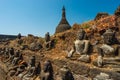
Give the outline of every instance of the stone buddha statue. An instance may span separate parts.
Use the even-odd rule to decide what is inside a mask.
[[[54,80],[53,77],[53,70],[52,65],[50,60],[48,60],[44,62],[43,69],[40,76],[40,80]]]
[[[99,54],[107,56],[115,56],[119,55],[118,49],[119,50],[120,49],[117,39],[115,35],[115,32],[110,29],[106,30],[107,31],[103,34],[102,38],[103,36],[103,40],[104,44],[103,42],[102,46],[98,47],[100,48],[98,51]],[[118,44],[116,45],[114,47],[114,44]],[[101,49],[101,50],[100,51],[100,49]]]
[[[91,41],[87,40],[87,36],[85,31],[82,29],[80,29],[77,35],[77,39],[75,40],[74,45],[71,51],[69,53],[68,51],[68,56],[66,57],[72,57],[73,53],[77,52],[75,53],[82,55],[85,54],[83,55],[88,55],[90,53],[89,49],[90,51],[89,47],[90,49],[90,42]]]
[[[64,65],[63,68],[60,69],[60,74],[61,80],[74,80],[73,74],[72,73],[68,67]]]

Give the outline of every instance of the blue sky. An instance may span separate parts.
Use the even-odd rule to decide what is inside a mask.
[[[64,4],[66,11],[67,19],[71,26],[75,23],[81,24],[80,23],[93,19],[95,19],[94,18],[98,12],[108,12],[109,14],[113,14],[116,9],[120,4],[120,0],[0,0],[0,34],[6,34],[15,35],[19,33],[20,33],[23,35],[32,34],[38,36],[45,36],[43,35],[47,32],[50,32],[51,35],[54,34],[56,26],[57,26],[61,18],[61,10]]]

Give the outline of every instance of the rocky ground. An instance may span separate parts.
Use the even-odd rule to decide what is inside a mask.
[[[81,27],[85,29],[85,30],[89,36],[90,41],[92,44],[97,40],[99,40],[101,42],[97,45],[101,45],[102,41],[100,35],[98,34],[108,28],[104,27],[106,25],[115,25],[115,22],[114,15],[112,16],[107,16],[97,21],[92,21],[86,22],[82,24],[74,24],[72,28],[70,30],[60,33],[51,36],[51,40],[54,40],[55,45],[52,49],[48,50],[45,49],[43,45],[44,45],[44,38],[36,37],[32,35],[29,35],[25,37],[22,37],[20,40],[18,39],[13,40],[5,42],[1,42],[0,44],[0,48],[7,47],[14,47],[15,49],[19,49],[23,55],[26,62],[29,60],[30,56],[35,55],[37,59],[37,62],[41,61],[41,67],[43,63],[43,62],[47,60],[51,60],[53,66],[54,74],[54,78],[55,80],[59,80],[59,71],[62,66],[63,68],[63,65],[67,65],[70,69],[74,75],[75,79],[76,80],[97,80],[92,78],[95,78],[97,75],[98,77],[102,75],[113,78],[110,80],[120,80],[120,72],[119,74],[120,68],[119,56],[115,58],[104,58],[106,65],[101,68],[96,67],[93,62],[95,61],[97,57],[97,53],[95,49],[93,51],[90,57],[91,61],[92,62],[88,63],[81,62],[77,60],[80,56],[81,55],[74,54],[72,58],[66,58],[66,50],[70,50],[72,46],[75,39],[76,39],[76,35],[78,31]],[[1,61],[0,62],[0,80],[6,80],[7,74],[6,76],[7,69],[6,65]],[[120,26],[119,21],[120,23],[120,19],[118,16],[117,21],[117,27],[119,28]],[[15,77],[11,78],[7,78],[7,80],[19,80]],[[94,36],[91,34],[93,34],[92,31],[94,30],[90,29],[94,26],[92,25],[95,25]],[[120,39],[120,36],[118,31],[117,34],[118,39]],[[38,78],[34,79],[37,80],[41,80]],[[2,55],[0,58],[1,58],[2,61]],[[102,74],[102,73],[106,73],[107,74]],[[102,80],[104,80],[103,78]],[[114,27],[115,29],[115,26]]]

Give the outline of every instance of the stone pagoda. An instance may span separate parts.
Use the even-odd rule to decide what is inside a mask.
[[[56,28],[56,29],[55,33],[58,33],[63,32],[71,28],[71,27],[68,22],[66,18],[66,16],[65,7],[63,5],[62,12],[62,18],[57,27]]]
[[[116,16],[120,16],[120,4],[117,9],[116,9],[114,13]]]

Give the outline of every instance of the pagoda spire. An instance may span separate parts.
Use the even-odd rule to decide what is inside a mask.
[[[120,4],[117,9],[116,9],[114,13],[116,16],[120,16]]]
[[[62,12],[62,18],[66,18],[66,16],[65,7],[63,5]]]
[[[56,28],[55,34],[56,33],[63,32],[70,29],[71,27],[68,22],[66,18],[66,14],[65,7],[63,5],[62,12],[62,17],[57,27]]]

